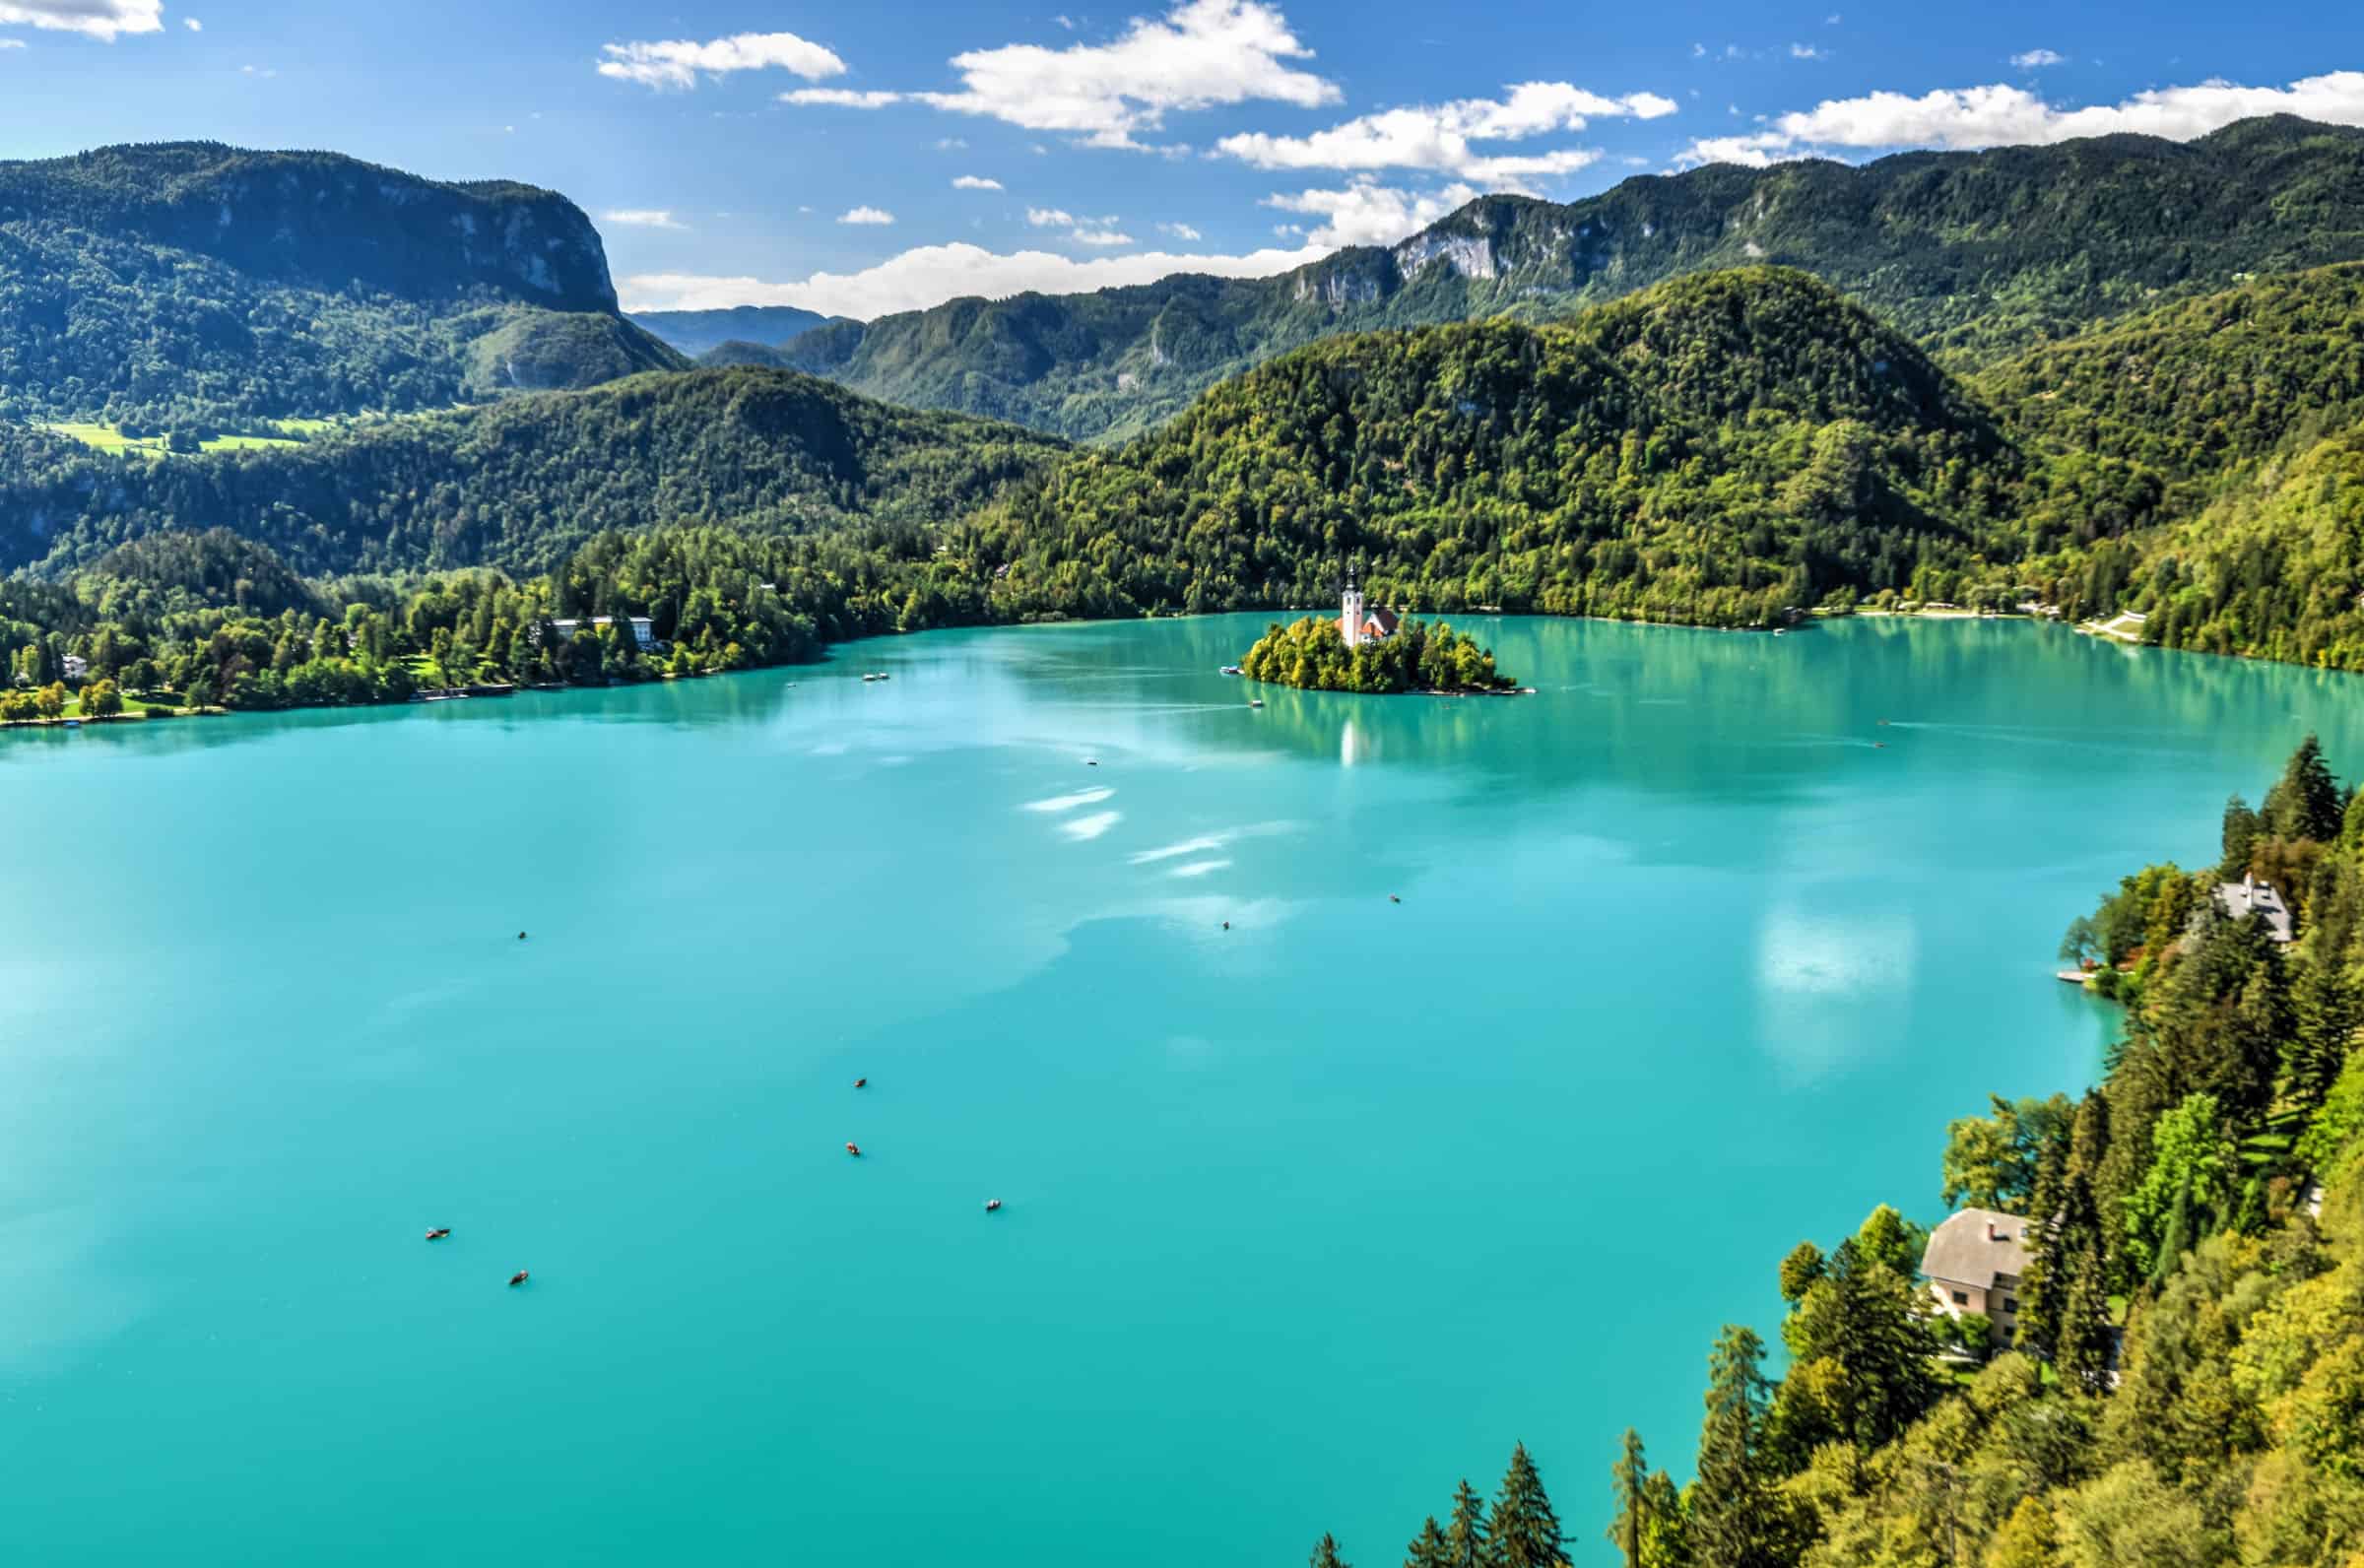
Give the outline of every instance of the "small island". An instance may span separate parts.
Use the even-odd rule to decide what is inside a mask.
[[[1492,653],[1446,624],[1399,620],[1389,611],[1368,608],[1349,579],[1340,618],[1308,616],[1289,625],[1273,624],[1242,659],[1238,672],[1250,679],[1308,689],[1369,693],[1512,694],[1520,690],[1515,681],[1498,674]]]

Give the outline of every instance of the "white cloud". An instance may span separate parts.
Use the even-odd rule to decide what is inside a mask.
[[[1038,228],[1067,229],[1069,240],[1092,246],[1109,247],[1133,244],[1132,237],[1117,231],[1115,226],[1121,221],[1116,217],[1079,217],[1061,209],[1029,208],[1026,215],[1029,225]]]
[[[892,214],[881,209],[865,205],[856,207],[839,216],[836,222],[843,225],[862,226],[888,226],[895,222]]]
[[[1415,193],[1381,185],[1366,175],[1340,189],[1308,189],[1293,194],[1276,193],[1265,198],[1262,205],[1287,212],[1320,217],[1326,221],[1307,237],[1310,244],[1330,247],[1390,244],[1417,231],[1481,194],[1469,184],[1455,183],[1433,193]]]
[[[1161,223],[1155,226],[1159,231],[1171,237],[1185,241],[1194,242],[1201,240],[1203,236],[1200,230],[1190,225],[1183,223]]]
[[[947,111],[991,117],[1030,130],[1075,133],[1092,145],[1143,149],[1133,133],[1158,128],[1167,112],[1256,100],[1281,101],[1311,108],[1339,100],[1335,85],[1283,62],[1310,56],[1279,11],[1254,0],[1182,0],[1161,21],[1138,18],[1113,42],[1053,48],[1023,43],[961,53],[950,61],[963,83],[959,92],[909,92],[898,97]],[[828,101],[790,96],[791,102]]]
[[[1691,46],[1692,58],[1704,58],[1707,52],[1704,44],[1696,41]]]
[[[1779,115],[1770,130],[1753,136],[1695,141],[1676,163],[1735,162],[1760,165],[1786,158],[1812,156],[1816,148],[1878,150],[1903,147],[1972,149],[2003,145],[2045,145],[2076,138],[2122,133],[2146,134],[2179,141],[2197,138],[2247,117],[2280,113],[2345,125],[2364,125],[2364,71],[2339,71],[2303,79],[2282,87],[2248,87],[2221,81],[2142,92],[2119,102],[2066,110],[2021,88],[2002,84],[1933,92],[1917,97],[1888,92],[1826,101],[1809,110]]]
[[[2066,63],[2066,57],[2048,48],[2036,48],[2012,55],[2009,60],[2012,65],[2025,69],[2048,67]]]
[[[23,40],[14,38],[0,38],[0,50],[13,49],[23,49],[27,47]]]
[[[841,89],[802,89],[779,94],[780,101],[793,104],[833,106],[861,109],[881,108],[902,101],[904,95],[889,91],[861,91]]]
[[[112,43],[122,33],[144,33],[162,31],[163,0],[0,0],[0,26],[22,25],[41,30],[71,32]]]
[[[682,229],[687,227],[676,220],[671,210],[641,209],[608,210],[601,215],[604,222],[625,227],[667,229]]]
[[[744,33],[702,42],[688,40],[613,43],[602,46],[607,58],[597,65],[601,75],[660,89],[693,89],[702,76],[718,76],[733,72],[776,68],[813,81],[845,74],[848,66],[831,50],[787,32],[767,33]]]
[[[934,145],[937,151],[945,152],[965,150],[968,145],[963,138],[955,137],[939,138]]]
[[[1001,182],[993,178],[970,175],[962,175],[954,178],[951,183],[954,189],[1001,192],[1004,188]]]
[[[927,307],[960,295],[1006,296],[1026,292],[1066,294],[1149,283],[1181,272],[1239,278],[1273,276],[1320,259],[1328,248],[1265,249],[1238,255],[1180,254],[1156,251],[1081,258],[1037,250],[998,253],[970,244],[954,243],[915,248],[853,274],[817,273],[800,281],[776,283],[751,278],[657,273],[625,277],[622,287],[630,309],[722,308],[739,304],[785,304],[866,319],[892,312]]]
[[[252,64],[240,65],[240,74],[259,79],[274,79],[278,74],[275,68],[262,67]]]
[[[1815,60],[1828,58],[1827,51],[1804,43],[1794,42],[1788,46],[1791,58],[1803,60]]]
[[[1077,25],[1073,19],[1064,14],[1059,14],[1052,19],[1056,25],[1067,31],[1075,31]]]
[[[1500,99],[1469,99],[1385,110],[1358,117],[1302,138],[1254,133],[1224,137],[1218,151],[1264,168],[1430,169],[1501,187],[1528,177],[1563,174],[1588,165],[1602,156],[1597,150],[1569,148],[1523,156],[1483,155],[1472,143],[1514,140],[1585,128],[1593,117],[1657,118],[1677,111],[1674,101],[1647,92],[1612,99],[1564,83],[1535,81],[1512,86]]]
[[[202,33],[204,26],[200,19],[193,17],[186,17],[183,26],[190,32]]]

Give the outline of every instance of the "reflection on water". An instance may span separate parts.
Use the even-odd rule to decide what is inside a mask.
[[[2211,855],[2224,794],[2261,788],[2308,728],[2341,766],[2364,769],[2364,704],[2347,677],[2099,646],[2052,627],[1860,620],[1777,638],[1572,621],[1465,621],[1538,696],[1463,701],[1298,692],[1222,678],[1265,617],[887,638],[820,668],[492,701],[0,736],[0,770],[22,821],[105,826],[0,838],[0,1110],[11,1289],[0,1291],[0,1469],[12,1481],[11,1542],[32,1562],[316,1561],[325,1521],[346,1563],[758,1560],[792,1537],[814,1561],[945,1561],[984,1568],[1097,1562],[1120,1536],[1140,1568],[1281,1560],[1329,1529],[1364,1559],[1400,1540],[1442,1475],[1489,1473],[1521,1437],[1555,1478],[1598,1474],[1628,1422],[1679,1453],[1716,1328],[1776,1317],[1771,1266],[1802,1234],[1829,1239],[1881,1200],[1932,1216],[1943,1125],[1995,1092],[2040,1093],[2088,1081],[2113,1015],[2050,979],[2059,930],[2126,869]],[[1571,1537],[1599,1536],[1598,1493],[1564,1486]],[[1539,1344],[1512,1379],[1470,1345]]]

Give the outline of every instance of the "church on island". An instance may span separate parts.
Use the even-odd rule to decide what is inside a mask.
[[[1395,634],[1399,624],[1397,616],[1391,611],[1381,608],[1367,607],[1363,596],[1349,573],[1343,597],[1340,629],[1346,649],[1351,650],[1363,642],[1383,640]]]

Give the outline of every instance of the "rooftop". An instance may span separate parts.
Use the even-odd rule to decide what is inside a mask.
[[[1986,1209],[1965,1209],[1948,1217],[1932,1232],[1922,1263],[1922,1273],[1930,1277],[1988,1290],[1998,1274],[2024,1276],[2029,1262],[2025,1238],[2031,1223],[2023,1216]]]
[[[2254,913],[2264,920],[2273,941],[2283,943],[2293,940],[2291,913],[2274,888],[2268,883],[2258,882],[2253,875],[2246,875],[2240,883],[2221,883],[2217,890],[2218,901],[2232,918],[2239,919]]]

